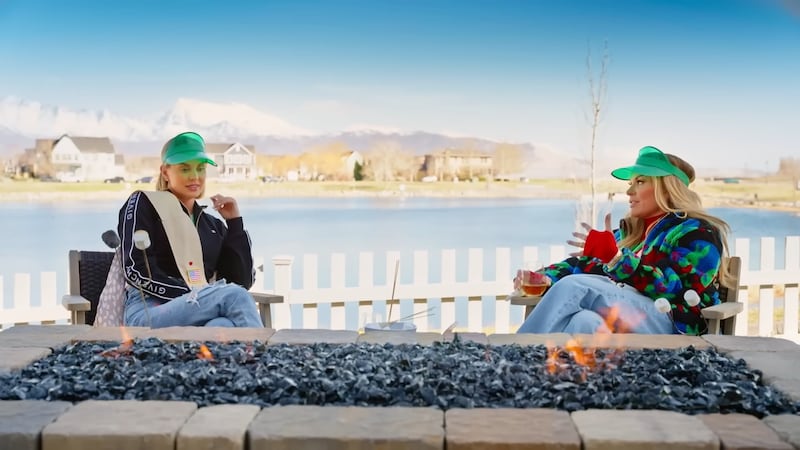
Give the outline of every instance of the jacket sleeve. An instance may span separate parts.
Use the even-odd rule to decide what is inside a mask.
[[[663,297],[672,303],[684,304],[683,295],[690,288],[700,295],[702,307],[715,302],[713,296],[705,295],[707,290],[715,291],[713,285],[720,269],[722,248],[720,236],[716,230],[707,225],[696,220],[691,220],[678,225],[668,233],[661,245],[645,247],[644,252],[658,252],[659,258],[647,258],[655,264],[644,264],[639,256],[629,249],[623,248],[618,258],[604,268],[611,278],[631,285],[644,294],[654,299]]]
[[[226,221],[227,229],[217,265],[217,269],[218,277],[224,278],[229,282],[235,283],[240,285],[246,289],[250,289],[254,282],[254,278],[255,274],[254,270],[250,237],[244,228],[243,219],[240,217]]]
[[[555,282],[566,276],[573,274],[590,274],[605,275],[603,261],[599,258],[587,256],[578,256],[576,257],[570,257],[564,260],[545,267],[544,273]],[[614,241],[618,243],[622,236],[620,228],[613,231]]]
[[[158,239],[159,236],[164,236],[163,227],[157,213],[145,194],[140,191],[136,191],[131,195],[120,213],[118,228],[118,232],[121,242],[121,252],[124,276],[128,284],[141,289],[147,294],[159,298],[168,300],[189,292],[189,288],[183,279],[169,276],[158,263],[158,255],[164,252],[172,253],[168,241]],[[151,247],[145,250],[136,249],[133,239],[133,233],[138,230],[144,230],[150,235]],[[145,254],[147,259],[145,263]]]
[[[585,256],[571,257],[564,260],[545,267],[544,272],[553,282],[555,282],[569,275],[585,273],[592,274],[598,274],[603,275],[603,264],[599,259]]]

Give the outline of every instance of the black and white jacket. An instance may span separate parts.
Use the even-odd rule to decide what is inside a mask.
[[[124,276],[129,285],[142,289],[148,295],[167,301],[190,292],[177,266],[164,228],[154,207],[146,195],[140,191],[135,191],[119,211],[118,233],[121,241],[121,252]],[[250,238],[243,226],[243,221],[241,217],[229,220],[225,224],[217,218],[204,212],[205,207],[195,203],[192,215],[201,243],[206,279],[224,279],[228,282],[238,284],[249,290],[254,281],[253,261]],[[151,273],[149,273],[144,260],[145,252],[136,248],[133,241],[133,233],[137,230],[145,230],[149,234],[151,245],[146,251]],[[188,211],[181,206],[188,216]]]

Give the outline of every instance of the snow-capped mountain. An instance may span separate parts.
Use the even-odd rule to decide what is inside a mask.
[[[158,137],[170,136],[189,129],[198,130],[210,140],[220,140],[224,141],[256,136],[293,136],[310,134],[310,132],[292,124],[274,115],[262,112],[248,105],[239,103],[216,103],[199,100],[182,98],[177,100],[174,106],[156,121],[153,125],[153,132],[158,133]]]
[[[335,142],[344,143],[348,148],[366,153],[374,149],[378,143],[389,140],[419,156],[448,148],[471,148],[478,151],[492,152],[498,143],[488,139],[461,137],[423,131],[405,132],[385,127],[353,126],[342,132],[329,134],[312,133],[277,116],[240,103],[217,103],[193,99],[178,99],[168,111],[145,118],[128,117],[108,111],[74,110],[13,97],[0,98],[0,154],[18,154],[25,148],[30,147],[36,138],[55,138],[65,134],[76,136],[108,136],[120,153],[131,155],[152,154],[166,138],[183,131],[192,130],[199,132],[209,142],[240,142],[255,146],[261,154],[297,154],[312,148]],[[584,163],[554,150],[525,143],[518,143],[525,156],[527,169],[538,174],[546,173],[553,176],[568,176]]]
[[[236,103],[215,103],[191,99],[180,99],[167,111],[153,119],[128,117],[105,110],[74,110],[13,97],[0,98],[0,122],[6,130],[0,130],[3,135],[14,134],[30,138],[55,137],[65,134],[89,136],[108,136],[114,141],[131,142],[156,141],[186,130],[197,130],[209,140],[228,141],[261,136],[297,136],[309,134],[309,132],[276,116],[259,111],[247,105]]]

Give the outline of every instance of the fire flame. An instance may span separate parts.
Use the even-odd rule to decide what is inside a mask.
[[[623,320],[620,319],[620,309],[618,305],[615,305],[603,311],[601,315],[604,317],[605,327],[607,329],[606,333],[628,333],[632,331],[636,325],[644,319],[644,314],[639,312],[628,317]],[[602,326],[596,331],[600,334]]]
[[[115,348],[107,350],[102,352],[102,356],[109,357],[117,357],[130,354],[132,352],[133,344],[133,340],[130,336],[125,327],[120,327],[121,341],[119,346]]]
[[[559,348],[551,341],[546,342],[547,352],[547,358],[545,362],[545,366],[547,371],[552,375],[558,372],[560,368],[559,367],[560,362],[559,359]]]
[[[603,360],[598,361],[596,354],[597,348],[608,347],[603,344],[608,342],[611,334],[628,333],[634,329],[637,323],[643,319],[644,315],[633,315],[622,320],[619,306],[615,305],[601,312],[604,321],[593,334],[593,341],[586,346],[578,339],[569,339],[562,348],[557,346],[552,342],[547,342],[547,357],[545,363],[545,368],[552,376],[577,365],[581,381],[586,381],[587,373],[616,365],[623,354],[624,349],[612,349]]]
[[[101,353],[102,356],[116,358],[122,356],[130,355],[132,353],[134,342],[125,327],[120,327],[121,341],[117,347],[106,350]],[[212,353],[205,344],[201,344],[197,354],[197,359],[213,361],[214,357]]]
[[[200,347],[197,357],[198,359],[207,360],[214,360],[213,354],[211,352],[205,344],[201,344]]]

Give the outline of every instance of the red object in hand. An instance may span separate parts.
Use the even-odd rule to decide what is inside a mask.
[[[584,245],[583,256],[595,257],[606,263],[613,259],[618,251],[618,247],[616,241],[612,232],[608,231],[603,231],[591,230],[588,235]]]

